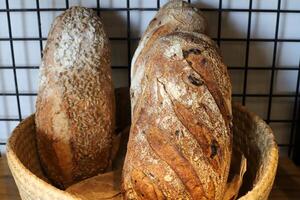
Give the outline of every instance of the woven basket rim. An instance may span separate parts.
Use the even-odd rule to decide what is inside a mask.
[[[276,174],[279,156],[279,153],[277,144],[275,140],[274,134],[271,128],[270,127],[263,119],[253,112],[249,111],[246,107],[239,103],[233,103],[232,106],[235,109],[248,114],[253,121],[257,124],[259,124],[258,123],[262,125],[264,129],[263,133],[268,135],[268,139],[270,142],[268,146],[268,150],[267,155],[264,159],[268,164],[257,183],[253,186],[253,188],[244,195],[239,198],[240,199],[252,199],[250,198],[254,196],[258,196],[261,194],[266,194],[266,192],[270,189],[270,185],[272,185]],[[260,170],[262,169],[257,169]]]
[[[18,131],[19,127],[20,127],[32,118],[34,118],[35,113],[33,113],[18,124],[16,128],[13,130],[12,134],[7,143],[6,147],[7,155],[7,159],[8,163],[13,163],[14,166],[18,166],[17,170],[16,168],[15,170],[22,174],[27,174],[24,176],[27,176],[34,180],[41,188],[48,192],[52,192],[59,193],[60,195],[64,195],[67,199],[68,198],[76,200],[80,200],[80,198],[76,197],[76,196],[59,189],[43,180],[37,176],[24,166],[22,162],[19,159],[14,151],[14,147],[11,145],[16,139],[19,133]]]
[[[264,158],[268,164],[263,171],[262,175],[252,188],[251,191],[249,191],[238,199],[253,199],[253,197],[257,197],[254,199],[264,199],[262,195],[268,193],[270,189],[270,185],[272,185],[275,178],[278,162],[278,157],[279,157],[277,144],[276,144],[274,135],[272,130],[266,122],[256,114],[248,110],[243,106],[239,103],[233,103],[232,108],[249,116],[253,122],[260,125],[264,130],[263,133],[266,134],[269,142],[266,156]],[[25,174],[25,176],[29,177],[43,190],[49,192],[53,192],[59,195],[63,196],[67,199],[81,200],[80,198],[65,191],[59,189],[43,180],[26,168],[17,156],[12,145],[15,143],[16,139],[21,132],[19,130],[23,125],[34,118],[34,113],[18,124],[18,125],[13,131],[11,137],[10,137],[6,146],[7,150],[7,158],[9,165],[11,162],[13,166],[19,166],[15,168],[13,173],[21,174]]]

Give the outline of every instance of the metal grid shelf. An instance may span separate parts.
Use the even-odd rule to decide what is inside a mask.
[[[291,130],[288,144],[279,144],[279,146],[287,148],[289,157],[294,152],[294,159],[300,161],[300,153],[296,155],[295,152],[300,152],[300,133],[300,128],[296,128],[299,118],[299,94],[300,64],[296,66],[281,67],[276,65],[276,60],[278,43],[284,42],[291,43],[300,43],[300,39],[290,38],[279,38],[279,26],[280,18],[283,13],[293,13],[300,14],[300,10],[296,9],[281,9],[282,0],[277,0],[277,9],[253,9],[253,0],[249,0],[249,8],[222,8],[223,1],[219,0],[218,8],[203,8],[200,10],[207,12],[218,12],[217,37],[212,38],[220,45],[224,42],[244,42],[246,48],[245,53],[244,66],[228,66],[230,71],[243,71],[243,81],[242,92],[233,94],[233,97],[239,98],[244,105],[247,97],[266,98],[268,102],[267,115],[265,119],[268,123],[286,123],[290,126]],[[0,13],[6,13],[9,35],[9,37],[0,37],[0,41],[6,41],[10,43],[11,61],[11,66],[1,66],[0,69],[4,69],[13,70],[13,76],[14,80],[15,92],[1,92],[0,96],[15,96],[17,101],[18,118],[0,118],[0,121],[22,121],[22,108],[20,102],[20,97],[25,96],[36,96],[36,93],[28,93],[20,92],[18,83],[17,70],[22,69],[38,69],[40,66],[22,66],[16,65],[15,49],[13,43],[16,41],[39,41],[40,52],[42,57],[43,41],[47,41],[47,37],[42,37],[41,12],[59,11],[63,11],[69,7],[69,1],[65,0],[65,7],[59,8],[40,8],[40,0],[36,0],[36,8],[10,8],[9,0],[5,0],[6,8],[0,9]],[[132,42],[136,42],[141,38],[132,36],[131,31],[131,18],[130,13],[133,11],[155,11],[159,9],[161,2],[157,0],[156,7],[147,8],[133,7],[130,6],[130,0],[126,0],[126,8],[102,8],[100,0],[95,0],[97,5],[95,9],[98,14],[108,11],[125,11],[127,20],[126,29],[126,37],[111,37],[110,41],[125,41],[127,45],[127,66],[112,66],[113,69],[121,69],[128,70],[128,77],[130,77],[130,63],[132,55]],[[227,13],[230,12],[243,12],[248,14],[247,30],[246,37],[242,38],[225,38],[221,37],[222,25],[222,13]],[[12,37],[12,31],[11,12],[36,12],[38,27],[38,37]],[[253,13],[260,13],[260,12],[276,14],[276,18],[275,33],[273,38],[251,38],[251,23]],[[258,67],[249,66],[249,52],[251,42],[271,42],[275,45],[272,50],[272,62],[270,66],[256,66]],[[297,73],[297,83],[295,93],[280,94],[274,93],[274,77],[276,72],[285,70],[292,71]],[[271,72],[269,88],[267,93],[247,93],[249,72],[250,70],[267,71]],[[285,98],[293,98],[294,103],[292,116],[288,119],[272,119],[271,115],[273,99],[278,97]],[[0,145],[5,145],[5,142],[0,142]],[[128,78],[129,83],[130,85],[130,78]]]

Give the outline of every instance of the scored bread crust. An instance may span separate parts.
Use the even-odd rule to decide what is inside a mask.
[[[142,58],[144,58],[139,56],[152,47],[153,42],[155,42],[157,38],[172,32],[177,31],[185,31],[192,32],[205,33],[206,27],[207,26],[204,18],[201,12],[195,7],[191,7],[188,3],[181,1],[172,1],[162,7],[151,21],[148,26],[141,39],[132,59],[131,66],[131,106],[132,110],[134,109],[136,100],[140,93],[141,89],[141,80],[144,74],[144,67],[140,63]],[[140,62],[137,65],[136,62]]]
[[[50,180],[60,188],[64,188],[78,181],[105,171],[109,167],[111,160],[112,137],[114,132],[115,118],[115,103],[111,72],[110,47],[109,42],[100,19],[94,11],[90,9],[79,7],[72,7],[56,18],[49,33],[40,70],[40,83],[36,105],[36,115],[35,119],[37,131],[37,146],[43,168]]]
[[[155,21],[160,21],[161,18],[169,17],[168,9],[172,9],[175,16],[180,14],[183,23],[180,28],[176,28],[177,19],[176,17],[162,25],[146,29],[152,33],[146,32],[140,43],[143,47],[138,50],[132,63],[132,81],[131,90],[132,112],[132,123],[125,162],[123,167],[122,184],[124,199],[222,199],[227,180],[231,157],[232,141],[231,86],[227,68],[223,63],[217,47],[213,41],[204,34],[205,28],[197,29],[196,25],[201,26],[202,20],[186,21],[184,16],[190,16],[192,12],[199,12],[187,3],[179,1],[171,1],[158,12]],[[200,13],[192,15],[202,17]],[[194,21],[199,24],[193,24]]]

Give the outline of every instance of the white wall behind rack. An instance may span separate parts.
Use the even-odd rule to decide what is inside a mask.
[[[252,68],[248,70],[247,94],[268,94],[270,89],[271,70],[256,70],[255,67],[272,67],[273,51],[277,12],[252,12],[252,18],[250,39],[271,39],[266,42],[257,41],[249,43],[249,59],[248,66]],[[19,93],[36,93],[38,85],[38,69],[28,68],[40,65],[40,45],[39,40],[19,40],[13,40],[15,66],[24,68],[16,70]],[[277,54],[275,62],[276,67],[289,68],[286,70],[276,70],[274,74],[273,94],[281,94],[294,95],[296,91],[296,84],[298,71],[289,69],[298,68],[300,56],[300,41],[279,41],[277,45]],[[7,12],[0,12],[0,93],[15,93],[15,87],[13,70],[6,68],[12,66],[10,46],[10,41],[1,38],[9,38]],[[15,11],[10,13],[13,38],[39,38],[38,20],[36,11],[19,12]],[[221,38],[235,38],[246,39],[249,12],[222,12]],[[127,40],[113,40],[112,45],[112,64],[120,67],[113,70],[113,76],[116,87],[128,86],[128,51]],[[109,37],[127,38],[127,10],[122,10],[101,12],[101,16],[105,25]],[[240,41],[221,41],[221,49],[224,60],[227,65],[233,67],[245,67],[246,43],[245,39]],[[287,12],[280,15],[278,38],[283,40],[288,39],[300,39],[300,14]],[[272,101],[271,120],[292,120],[294,97],[290,97],[274,97]],[[157,11],[145,11],[131,10],[130,15],[130,36],[135,38],[141,35]],[[18,119],[17,100],[15,96],[0,95],[0,118]],[[265,97],[246,97],[246,107],[258,114],[263,118],[267,117],[268,104],[269,98]],[[291,123],[270,122],[270,126],[274,129],[278,143],[289,144]],[[63,11],[41,11],[41,21],[42,37],[46,38],[53,19]],[[35,96],[21,95],[20,100],[22,116],[24,118],[35,111]],[[230,70],[233,87],[233,93],[243,94],[244,70]],[[209,35],[216,39],[218,28],[218,11],[213,11],[203,12],[209,23]],[[6,121],[0,120],[0,142],[5,142],[18,121]],[[10,9],[36,8],[36,0],[9,0]],[[249,0],[223,0],[222,8],[249,9]],[[253,9],[277,9],[277,0],[253,0]],[[156,8],[157,0],[130,0],[130,8]],[[100,8],[126,8],[126,0],[101,0]],[[40,8],[65,8],[65,1],[59,0],[40,0]],[[300,10],[300,0],[282,0],[281,9],[288,10]],[[219,8],[219,0],[196,0],[191,2],[195,2],[201,8]],[[97,0],[69,0],[69,6],[80,5],[93,8],[97,7]],[[137,41],[131,40],[131,55],[137,46]],[[0,9],[6,9],[5,0],[0,0]],[[241,101],[241,97],[234,97],[234,101]],[[285,156],[287,148],[282,147],[282,151]],[[159,4],[163,5],[168,0],[161,0]],[[44,47],[46,41],[42,41]],[[0,146],[3,150],[5,145]]]

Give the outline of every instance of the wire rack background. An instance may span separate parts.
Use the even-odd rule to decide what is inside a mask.
[[[300,160],[299,141],[299,106],[300,12],[300,2],[296,0],[242,0],[238,1],[230,0],[192,1],[203,11],[209,22],[209,34],[220,46],[225,62],[228,66],[233,84],[233,99],[242,103],[251,110],[259,114],[274,130],[282,155],[293,157],[295,161]],[[72,5],[81,5],[94,8],[103,19],[105,25],[113,47],[113,74],[116,87],[130,85],[130,61],[143,31],[154,14],[168,0],[142,1],[135,0],[113,1],[92,0],[88,1],[68,0],[64,1],[36,0],[27,1],[15,0],[0,0],[0,30],[6,30],[7,34],[0,34],[0,74],[0,96],[1,100],[0,105],[0,126],[2,134],[0,144],[3,150],[10,132],[22,119],[34,111],[34,102],[36,94],[36,89],[19,89],[26,87],[23,78],[32,72],[37,74],[39,66],[38,62],[42,56],[42,51],[47,39],[47,35],[52,19],[46,16],[52,12],[54,17]],[[35,29],[36,33],[32,35],[28,33],[21,35],[15,31],[24,29],[24,24],[17,19],[17,13],[22,19],[26,14],[29,20],[37,23],[29,29]],[[34,41],[38,48],[23,48],[17,45],[21,42],[29,43]],[[37,85],[38,80],[34,77],[30,84]],[[39,58],[33,65],[29,60]],[[134,27],[138,20],[141,27]],[[10,114],[10,110],[15,110],[14,114]],[[28,62],[18,62],[24,59]],[[34,57],[26,55],[31,53]],[[245,19],[239,22],[239,18]],[[235,23],[238,27],[232,27]]]

